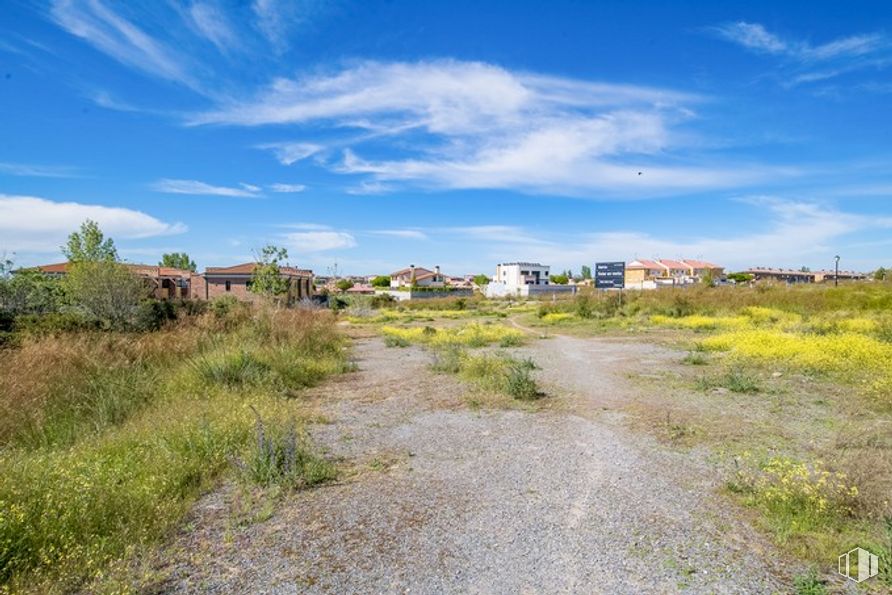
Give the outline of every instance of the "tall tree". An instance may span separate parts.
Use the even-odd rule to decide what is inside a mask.
[[[385,288],[390,287],[391,280],[389,276],[385,275],[381,275],[374,277],[371,283],[372,287]]]
[[[280,263],[288,259],[287,250],[273,245],[266,245],[257,256],[257,263],[252,276],[252,282],[249,288],[250,291],[271,299],[276,299],[288,293],[290,286],[289,278],[282,277]]]
[[[584,264],[581,268],[581,275],[583,279],[591,279],[592,277],[592,272],[590,266]]]
[[[87,262],[118,262],[118,255],[113,240],[105,237],[95,220],[86,219],[80,226],[80,230],[71,233],[65,246],[61,248],[63,253],[71,263]]]
[[[195,272],[197,268],[195,262],[191,260],[188,254],[184,252],[176,252],[163,254],[159,264],[160,266],[180,269]]]
[[[488,284],[491,280],[484,274],[479,274],[474,276],[474,282],[477,286],[481,287]]]

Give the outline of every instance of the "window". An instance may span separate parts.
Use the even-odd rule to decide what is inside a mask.
[[[226,292],[230,292],[231,290],[231,283],[228,279],[226,282],[225,280],[225,290]]]

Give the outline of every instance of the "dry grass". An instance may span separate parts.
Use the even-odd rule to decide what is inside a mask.
[[[254,408],[271,428],[289,427],[303,415],[297,391],[347,367],[343,343],[329,313],[251,310],[238,307],[225,312],[210,312],[200,320],[153,334],[89,334],[48,337],[2,353],[0,364],[0,405],[4,412],[0,453],[0,591],[70,592],[86,581],[101,580],[107,570],[153,546],[177,525],[196,497],[232,468],[232,460],[257,461]],[[320,460],[297,456],[308,485],[331,471]],[[293,442],[289,433],[281,444],[287,454]]]

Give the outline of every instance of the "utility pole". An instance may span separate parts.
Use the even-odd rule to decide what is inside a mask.
[[[840,256],[836,254],[835,259],[835,267],[834,286],[838,288],[839,270],[839,266]]]

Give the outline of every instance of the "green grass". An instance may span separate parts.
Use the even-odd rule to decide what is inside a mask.
[[[748,371],[735,368],[717,376],[702,376],[697,379],[697,386],[702,390],[712,390],[718,388],[723,388],[735,393],[757,393],[763,390],[761,384],[756,376],[752,373]]]
[[[237,474],[262,485],[305,487],[331,478],[333,466],[315,453],[300,430],[300,409],[293,392],[347,368],[342,342],[328,313],[286,311],[230,316],[211,313],[200,320],[148,335],[82,335],[46,338],[0,353],[0,409],[13,415],[17,424],[0,424],[0,591],[71,592],[100,581],[112,568],[153,548],[176,528],[197,497],[227,474]],[[257,418],[252,408],[261,416],[268,431],[262,444],[257,441]]]
[[[432,369],[442,373],[456,374],[486,390],[492,390],[509,396],[516,400],[523,401],[536,400],[544,396],[531,373],[537,367],[531,359],[517,359],[502,353],[473,354],[455,345],[435,351]]]

